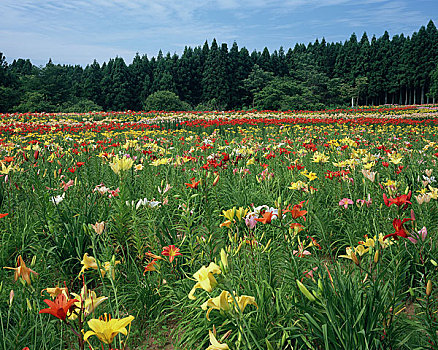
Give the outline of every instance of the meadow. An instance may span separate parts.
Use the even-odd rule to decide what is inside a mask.
[[[438,153],[438,108],[411,106],[406,107],[374,107],[351,110],[300,111],[162,112],[36,113],[0,115],[0,311],[0,349],[211,349],[438,349],[438,200],[437,169]]]

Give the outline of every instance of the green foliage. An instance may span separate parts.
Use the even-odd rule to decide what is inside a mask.
[[[149,110],[164,111],[179,111],[190,110],[191,108],[189,104],[185,102],[180,100],[178,96],[174,93],[170,91],[157,91],[146,98],[144,105],[144,110],[151,111]]]

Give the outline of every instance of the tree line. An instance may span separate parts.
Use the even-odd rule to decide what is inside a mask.
[[[350,105],[411,104],[435,103],[438,93],[438,30],[431,21],[409,37],[401,34],[391,37],[386,31],[381,37],[369,39],[365,32],[359,40],[354,33],[344,42],[328,43],[324,38],[308,44],[298,44],[286,51],[282,47],[271,52],[265,47],[262,52],[255,50],[250,53],[245,47],[239,48],[235,41],[229,50],[226,43],[218,44],[216,40],[194,48],[186,47],[181,55],[159,52],[156,58],[137,54],[129,65],[120,57],[113,58],[101,65],[95,60],[86,66],[54,64],[51,60],[43,67],[34,66],[29,59],[17,59],[8,64],[4,55],[0,52],[0,112],[30,112],[35,111],[58,112],[84,112],[94,110],[219,110],[245,109],[296,110],[309,109],[313,110]]]

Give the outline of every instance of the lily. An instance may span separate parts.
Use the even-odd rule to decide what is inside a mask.
[[[169,245],[169,246],[163,248],[163,250],[161,254],[164,256],[168,256],[169,257],[169,261],[171,264],[176,256],[182,256],[182,255],[179,248],[178,248],[173,245]]]
[[[207,291],[207,292],[211,292],[217,284],[217,282],[213,274],[220,274],[221,272],[220,267],[211,261],[208,267],[202,266],[193,276],[197,282],[192,289],[188,295],[189,299],[194,300],[197,298],[194,295],[196,289],[201,288]]]
[[[4,269],[8,269],[15,270],[14,279],[16,282],[19,277],[22,277],[27,283],[29,286],[31,283],[30,274],[32,273],[36,275],[38,275],[38,273],[27,267],[24,261],[21,256],[20,254],[17,259],[17,267],[15,268],[8,267],[4,267]]]
[[[209,329],[209,335],[210,343],[211,345],[205,350],[228,350],[230,349],[227,344],[223,343],[225,344],[219,343],[219,342],[216,338],[215,334],[211,331]]]
[[[61,292],[55,299],[54,301],[45,298],[44,302],[50,307],[39,311],[39,314],[44,313],[48,313],[64,321],[67,317],[68,313],[70,313],[72,308],[76,307],[74,304],[79,301],[77,299],[73,299],[67,300],[67,297]]]
[[[97,297],[95,291],[88,291],[86,286],[84,285],[81,290],[81,294],[79,295],[75,293],[71,293],[78,301],[74,303],[77,308],[81,308],[83,302],[84,312],[84,316],[86,317],[92,313],[98,305],[99,305],[104,301],[109,298],[104,296]],[[73,320],[77,318],[77,315],[73,313],[69,318]]]
[[[110,315],[105,314],[105,316],[98,319],[92,319],[88,322],[88,326],[92,329],[86,332],[84,336],[84,340],[87,341],[89,337],[93,335],[97,336],[99,340],[106,344],[111,344],[115,336],[120,333],[127,335],[126,327],[134,320],[134,316],[129,316],[122,319],[112,319]]]

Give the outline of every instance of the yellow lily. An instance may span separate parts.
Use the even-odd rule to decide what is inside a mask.
[[[256,302],[255,303],[255,298],[252,296],[243,295],[239,297],[236,297],[235,296],[238,307],[242,313],[244,313],[243,312],[247,305],[254,305],[258,310],[258,306]]]
[[[244,209],[243,207],[238,207],[240,208],[235,211],[235,214],[239,221],[240,221],[245,217],[249,210],[249,208]]]
[[[205,350],[228,350],[230,349],[227,344],[224,343],[224,344],[219,343],[219,342],[216,338],[215,334],[211,331],[209,329],[209,335],[210,343],[211,345]]]
[[[355,248],[355,252],[359,254],[359,256],[362,256],[369,251],[369,248],[365,248],[365,246],[363,245],[359,245]]]
[[[99,304],[108,299],[108,297],[103,296],[97,297],[95,291],[88,291],[85,285],[81,290],[81,294],[79,295],[75,293],[71,293],[75,299],[80,300],[74,304],[80,309],[83,302],[84,308],[84,316],[86,317],[92,313]],[[77,315],[73,312],[69,319],[73,320],[77,318]]]
[[[253,157],[247,161],[246,166],[252,165],[255,164],[255,158]]]
[[[223,212],[223,216],[227,219],[232,222],[235,214],[236,213],[236,209],[234,206],[233,208],[225,211],[224,209]]]
[[[68,298],[67,292],[68,294],[68,289],[65,287],[55,287],[53,288],[46,288],[41,291],[41,296],[45,290],[52,298],[56,298],[58,295],[62,293]]]
[[[86,269],[90,268],[98,270],[98,266],[97,263],[94,257],[88,256],[88,253],[85,253],[81,262],[81,263],[83,266],[79,274],[79,278],[81,274],[85,272]]]
[[[188,296],[190,300],[195,300],[196,298],[194,294],[197,288],[201,288],[207,291],[207,292],[211,292],[217,284],[217,282],[213,274],[220,274],[221,272],[220,267],[211,261],[208,267],[202,266],[193,276],[197,282],[194,286],[190,292]]]
[[[134,162],[133,159],[124,157],[120,158],[117,155],[111,164],[110,162],[109,164],[110,166],[113,171],[118,175],[120,175],[120,172],[123,171],[129,170],[133,165]]]
[[[230,300],[230,298],[232,303],[232,299],[229,292],[227,291],[222,291],[220,295],[217,297],[208,299],[208,300],[201,305],[202,310],[207,310],[206,316],[207,320],[211,321],[210,320],[209,316],[210,312],[214,309],[218,310],[222,310],[226,312],[231,310]]]
[[[129,316],[122,319],[111,319],[110,315],[105,314],[104,318],[96,319],[92,319],[88,322],[88,326],[93,330],[85,332],[84,339],[86,342],[90,336],[95,335],[105,344],[111,344],[115,336],[120,333],[127,335],[127,331],[125,327],[129,325],[133,320],[135,316]]]
[[[352,259],[352,254],[354,251],[351,247],[347,247],[346,249],[346,253],[345,255],[341,255],[338,257],[346,258],[352,260],[353,258]]]

